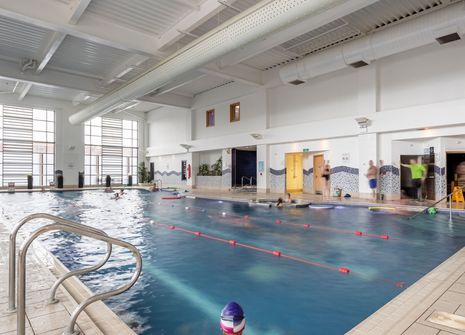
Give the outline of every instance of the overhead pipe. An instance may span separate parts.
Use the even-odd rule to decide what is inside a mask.
[[[189,71],[202,67],[218,58],[223,56],[236,49],[285,27],[301,19],[321,13],[346,2],[348,0],[264,0],[221,25],[215,29],[194,41],[170,57],[122,87],[110,92],[83,109],[73,114],[69,118],[70,124],[77,124],[109,112],[124,101],[131,101],[147,94],[161,87],[175,78]]]
[[[349,67],[360,67],[382,58],[431,44],[437,41],[441,43],[459,38],[465,34],[465,10],[464,1],[442,9],[380,31],[317,54],[311,55],[293,63],[282,67],[278,73],[283,83],[298,85],[318,76],[326,74]]]

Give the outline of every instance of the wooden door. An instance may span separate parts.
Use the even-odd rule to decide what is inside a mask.
[[[303,192],[303,153],[291,153],[286,155],[286,188],[287,192]]]
[[[324,156],[322,155],[315,155],[313,161],[313,185],[314,193],[317,194],[323,194],[324,186],[324,182],[322,176],[322,172],[324,168]]]

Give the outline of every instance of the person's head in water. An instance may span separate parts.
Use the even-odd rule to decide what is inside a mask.
[[[245,316],[243,310],[241,306],[235,302],[231,302],[226,305],[221,312],[221,316],[220,325],[224,335],[242,335],[245,328],[246,321]]]
[[[281,198],[279,198],[276,205],[278,207],[283,207],[283,199]]]

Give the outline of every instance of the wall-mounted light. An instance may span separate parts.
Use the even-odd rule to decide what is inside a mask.
[[[251,135],[250,133],[250,136],[257,140],[259,140],[263,139],[263,135],[261,134],[256,133],[252,133]]]
[[[371,124],[371,120],[365,117],[357,117],[359,118],[355,118],[355,120],[357,123],[360,129],[367,131],[368,126]]]

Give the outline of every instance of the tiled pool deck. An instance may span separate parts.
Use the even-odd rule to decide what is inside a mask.
[[[349,332],[350,335],[382,335],[386,334],[399,335],[465,335],[465,247],[435,269],[426,275]],[[27,300],[27,334],[61,334],[69,321],[70,314],[76,306],[73,296],[63,289],[58,294],[60,302],[54,305],[47,305],[46,300],[50,288],[56,278],[45,264],[36,257],[30,257],[28,265]],[[16,335],[16,315],[7,312],[7,284],[8,232],[6,223],[0,220],[0,335]],[[135,334],[113,314],[104,313],[95,319],[95,315],[100,315],[99,306],[95,306],[94,310],[86,309],[92,317],[85,313],[77,320],[83,335],[98,334]],[[339,199],[310,195],[295,195],[294,198],[315,202],[336,202],[348,205],[366,206],[380,204],[415,210],[420,210],[432,203],[422,203],[407,201],[372,201],[364,199]],[[280,194],[262,194],[239,192],[216,192],[196,190],[188,194],[198,197],[227,200],[246,201],[257,199],[276,199]],[[113,326],[118,325],[110,332],[105,326]],[[453,207],[463,210],[463,205]]]

